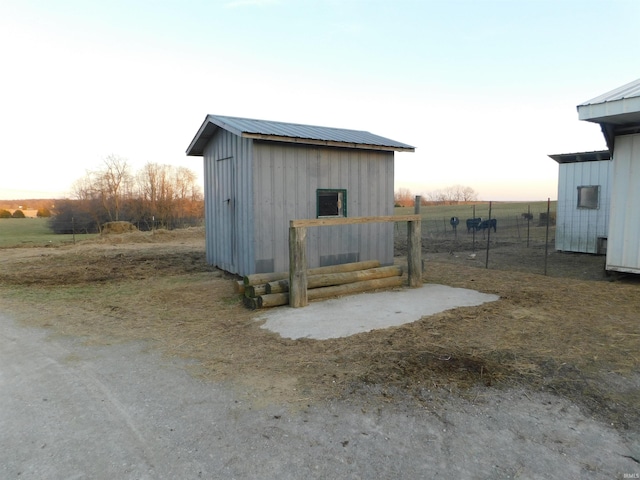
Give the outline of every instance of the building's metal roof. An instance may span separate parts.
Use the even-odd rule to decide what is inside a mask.
[[[577,106],[579,119],[600,124],[601,129],[609,149],[613,153],[615,145],[615,136],[636,133],[640,132],[640,78],[585,102]]]
[[[415,151],[415,147],[364,131],[290,123],[215,115],[208,115],[186,151],[187,155],[196,156],[202,155],[205,147],[219,127],[242,137],[268,141],[340,147],[373,150],[396,151]]]
[[[620,100],[627,98],[640,97],[640,78],[629,83],[580,104],[579,106],[595,104]]]
[[[606,161],[611,160],[611,155],[609,150],[600,150],[602,151],[581,152],[575,153],[557,154],[547,155],[551,158],[560,164],[569,163],[585,162],[598,161]]]
[[[584,120],[602,124],[605,123],[609,124],[622,125],[640,122],[640,78],[585,102],[577,106],[580,120]]]

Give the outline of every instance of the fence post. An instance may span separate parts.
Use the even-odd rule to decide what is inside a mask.
[[[530,235],[530,229],[531,211],[531,207],[532,206],[528,205],[527,218],[527,247],[529,247]]]
[[[421,236],[421,220],[407,222],[408,229],[407,227],[408,234],[407,238],[408,246],[408,279],[409,287],[414,288],[422,287],[422,270],[421,251],[422,247]]]
[[[488,212],[489,220],[489,228],[487,228],[487,238],[486,253],[485,268],[488,268],[489,258],[490,243],[491,221],[492,201],[489,201],[489,214]]]
[[[421,204],[421,197],[420,195],[416,195],[415,197],[414,206],[414,213],[416,214],[420,214]]]
[[[546,277],[547,273],[547,269],[548,249],[549,230],[550,216],[550,198],[548,198],[547,205],[547,221],[546,225],[545,244],[544,270],[544,274]]]
[[[475,253],[476,249],[476,228],[472,228],[472,245],[473,245],[472,249]],[[475,219],[476,217],[476,212],[475,203],[472,208],[472,218]]]
[[[289,231],[289,303],[292,308],[303,307],[308,304],[307,289],[307,267],[306,244],[306,227],[296,227],[290,226]]]

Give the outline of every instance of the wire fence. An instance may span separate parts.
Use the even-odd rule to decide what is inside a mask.
[[[487,204],[450,207],[429,207],[420,209],[423,259],[428,271],[428,263],[433,261],[483,268],[518,271],[545,275],[595,279],[602,278],[604,271],[604,260],[602,256],[557,252],[555,248],[556,215],[555,202],[542,201],[529,204]],[[406,255],[407,224],[399,221],[395,226],[394,234],[395,256]],[[414,209],[399,209],[396,213],[413,213]]]
[[[421,225],[424,251],[440,251],[447,248],[454,249],[484,249],[488,245],[521,244],[525,246],[538,245],[553,241],[551,234],[555,232],[556,211],[546,207],[540,208],[538,201],[533,209],[531,205],[521,206],[519,210],[512,205],[491,207],[491,213],[488,206],[469,208],[466,216],[463,209],[443,209],[442,213],[435,209],[420,212],[422,219]],[[395,236],[398,241],[406,236],[407,223],[397,222],[395,229]],[[551,239],[547,239],[547,225],[549,227]]]

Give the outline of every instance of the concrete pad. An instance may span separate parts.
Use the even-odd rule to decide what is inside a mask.
[[[266,310],[258,318],[267,320],[261,327],[279,334],[283,337],[292,339],[309,338],[318,340],[350,336],[354,334],[413,322],[421,318],[454,308],[468,306],[475,306],[500,299],[497,295],[481,293],[473,290],[426,283],[422,288],[361,294],[314,302],[303,308],[282,307]]]

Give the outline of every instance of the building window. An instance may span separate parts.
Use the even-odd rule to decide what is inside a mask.
[[[317,218],[326,217],[347,217],[346,200],[346,190],[342,189],[317,189]]]
[[[578,194],[577,207],[585,209],[599,209],[599,196],[600,186],[577,186]]]

